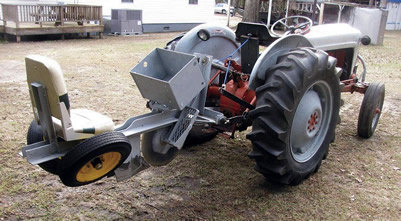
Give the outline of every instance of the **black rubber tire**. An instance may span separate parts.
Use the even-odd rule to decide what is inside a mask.
[[[221,12],[222,14],[226,14],[226,10],[223,9]]]
[[[385,85],[382,83],[371,83],[365,93],[360,109],[358,120],[358,124],[357,128],[358,136],[365,138],[370,138],[374,133],[381,115],[382,110],[384,101],[385,93]],[[379,112],[376,111],[379,110]]]
[[[42,131],[41,126],[37,124],[36,120],[33,120],[30,125],[27,134],[27,145],[43,141],[44,137]],[[48,172],[53,174],[58,175],[58,171],[59,165],[61,160],[58,158],[42,163],[38,164],[42,169]]]
[[[164,142],[165,137],[164,137],[168,132],[170,128],[168,127],[167,127],[157,130],[146,133],[142,135],[141,147],[141,151],[144,158],[147,163],[148,163],[152,166],[162,166],[166,165],[172,161],[178,155],[179,151],[176,147],[171,146],[169,150],[168,150],[166,154],[159,153],[154,151],[153,148],[154,145],[161,145],[170,146],[170,145]]]
[[[95,182],[110,174],[123,163],[130,154],[131,150],[131,146],[129,140],[122,133],[118,132],[107,132],[94,136],[83,141],[77,145],[69,152],[63,157],[61,163],[60,162],[59,176],[62,182],[67,186],[73,187],[85,185]],[[100,156],[106,153],[110,153],[111,152],[117,152],[121,154],[121,157],[119,161],[116,166],[111,169],[105,174],[91,180],[83,182],[77,180],[77,176],[80,169],[84,167],[87,163]]]
[[[255,109],[250,111],[249,116],[252,121],[252,132],[247,134],[247,138],[251,140],[253,145],[252,151],[248,154],[250,158],[256,161],[255,170],[263,174],[269,181],[282,184],[297,185],[312,174],[318,170],[323,159],[327,157],[329,144],[334,140],[336,123],[338,118],[340,103],[340,95],[339,80],[335,75],[335,71],[336,59],[329,57],[325,52],[318,50],[303,48],[293,50],[280,56],[279,57],[276,65],[266,70],[264,79],[256,79],[259,85],[256,90],[257,104]],[[326,128],[328,128],[326,132],[319,132],[319,136],[322,142],[316,145],[316,150],[307,161],[303,162],[296,161],[292,153],[291,144],[291,131],[295,113],[302,98],[310,87],[317,82],[326,82],[330,88],[332,95],[332,111],[330,116],[327,120]]]

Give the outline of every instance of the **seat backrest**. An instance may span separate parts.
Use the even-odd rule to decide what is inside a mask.
[[[50,110],[52,116],[59,119],[62,119],[61,112],[59,104],[63,101],[68,111],[69,111],[70,107],[67,90],[62,71],[60,65],[55,61],[51,59],[41,56],[37,55],[30,55],[25,58],[27,79],[32,105],[35,109],[36,106],[32,91],[31,84],[35,82],[39,83],[45,86],[47,93]]]

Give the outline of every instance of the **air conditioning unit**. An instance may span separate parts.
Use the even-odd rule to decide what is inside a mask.
[[[112,9],[111,17],[111,32],[115,34],[127,35],[132,34],[141,34],[143,33],[142,28],[142,10],[120,9]]]

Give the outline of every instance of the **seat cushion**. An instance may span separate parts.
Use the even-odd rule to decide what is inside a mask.
[[[72,109],[70,113],[72,126],[75,132],[82,133],[95,134],[99,134],[104,132],[108,132],[114,130],[114,124],[111,118],[108,117],[97,112],[85,109]]]

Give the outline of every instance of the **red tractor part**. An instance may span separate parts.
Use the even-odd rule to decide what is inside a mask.
[[[215,75],[211,78],[209,82],[209,86],[207,95],[207,99],[211,101],[221,108],[218,109],[228,117],[239,116],[243,114],[249,107],[255,104],[256,98],[255,92],[249,88],[249,76],[245,74],[241,73],[241,65],[232,60],[231,59],[230,65],[233,69],[230,74],[228,82],[224,86],[220,83],[219,85],[213,85],[212,82],[217,78],[226,74],[226,71],[222,70],[217,71]],[[227,68],[229,62],[228,58],[225,62],[225,67]]]

